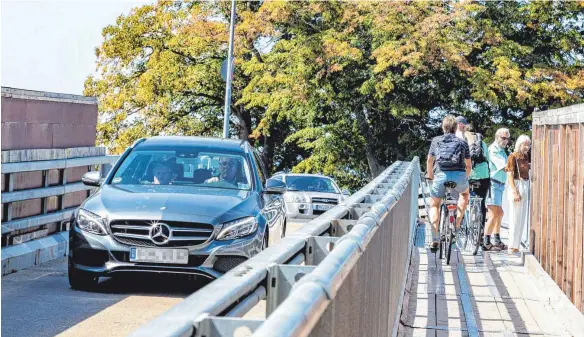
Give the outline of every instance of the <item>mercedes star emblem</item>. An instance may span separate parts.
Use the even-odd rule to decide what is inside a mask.
[[[154,243],[158,245],[162,245],[166,244],[169,240],[171,233],[170,228],[167,224],[163,223],[157,223],[152,226],[149,231],[150,240]]]

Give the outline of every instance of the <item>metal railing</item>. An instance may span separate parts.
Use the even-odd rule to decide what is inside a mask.
[[[248,335],[254,332],[254,336],[377,336],[396,335],[407,275],[418,209],[419,161],[417,157],[411,162],[396,162],[370,183],[348,199],[345,205],[340,205],[308,223],[280,243],[265,250],[188,297],[182,302],[135,331],[130,336],[202,336],[206,337]],[[253,320],[241,318],[262,299],[266,299],[266,319]]]
[[[2,275],[33,266],[66,254],[68,235],[63,235],[68,229],[67,224],[72,214],[77,207],[67,207],[63,198],[69,193],[84,191],[89,191],[95,188],[86,186],[81,182],[69,182],[66,169],[87,166],[89,170],[94,167],[99,167],[100,171],[105,172],[104,167],[110,167],[117,160],[119,156],[97,155],[92,155],[95,148],[76,148],[82,149],[90,155],[85,157],[9,162],[1,164],[1,170],[5,180],[6,188],[0,197],[3,209],[4,218],[1,225],[1,232],[3,241],[2,256]],[[42,171],[42,187],[19,190],[15,190],[15,176],[21,172]],[[41,214],[13,219],[13,203],[40,198],[41,206]],[[28,151],[39,157],[54,155],[56,153],[62,156],[69,150],[57,149],[29,150],[7,151],[21,154]],[[57,185],[49,186],[50,170],[58,170],[59,181]],[[48,204],[51,197],[57,197],[57,209],[49,212]],[[36,254],[43,258],[30,258]],[[43,255],[39,250],[49,252]]]
[[[47,213],[46,206],[43,209],[43,214],[35,216],[12,220],[12,203],[19,201],[34,199],[43,199],[43,204],[47,205],[46,198],[53,196],[57,196],[61,198],[66,194],[81,191],[94,189],[79,182],[68,183],[65,169],[69,168],[83,166],[92,166],[96,165],[100,166],[113,164],[117,160],[118,156],[97,156],[91,157],[25,162],[11,163],[2,164],[2,173],[5,174],[8,182],[7,191],[1,194],[0,198],[1,202],[7,213],[6,215],[7,221],[2,223],[2,236],[17,230],[21,230],[46,224],[68,219],[71,215],[71,213],[76,207],[69,209],[63,209],[54,213]],[[13,191],[14,174],[31,171],[43,171],[44,187]],[[53,170],[58,168],[60,179],[59,185],[53,186],[49,186],[48,178],[49,178],[48,170]],[[63,205],[62,200],[59,204]]]

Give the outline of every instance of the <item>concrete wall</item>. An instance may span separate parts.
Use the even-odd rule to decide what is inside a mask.
[[[97,102],[95,98],[75,95],[53,93],[2,87],[1,92],[1,148],[3,152],[3,158],[2,162],[12,162],[21,160],[9,160],[4,154],[17,153],[12,150],[50,149],[62,149],[71,148],[94,147],[96,142]],[[43,188],[43,172],[39,171],[14,173],[14,191],[35,188]],[[12,220],[42,214],[42,199],[34,199],[12,203]],[[87,192],[82,191],[64,195],[63,202],[66,207],[79,206],[87,196]],[[89,170],[86,166],[67,169],[67,181],[71,183],[80,181],[83,174]],[[49,170],[49,186],[60,184],[60,170]],[[48,212],[58,210],[58,197],[50,197],[47,201]],[[2,174],[2,191],[5,191],[6,183]]]
[[[95,98],[82,96],[34,91],[2,87],[1,94],[1,150],[36,149],[50,149],[95,146],[97,117],[97,102]]]

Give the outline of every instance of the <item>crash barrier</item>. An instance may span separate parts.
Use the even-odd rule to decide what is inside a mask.
[[[196,336],[200,337],[239,336],[278,336],[395,336],[397,332],[418,210],[419,160],[416,156],[411,162],[396,162],[370,183],[348,199],[345,205],[339,205],[307,224],[275,246],[270,247],[188,297],[182,302],[133,332],[130,336]],[[247,319],[242,317],[264,299],[266,300],[266,319]]]
[[[7,274],[52,260],[66,255],[68,250],[68,224],[72,214],[77,207],[89,194],[94,188],[84,185],[80,180],[84,172],[97,169],[105,173],[119,157],[106,155],[106,149],[97,147],[84,147],[82,148],[56,149],[38,149],[2,151],[2,192],[1,196],[2,210],[2,276]]]

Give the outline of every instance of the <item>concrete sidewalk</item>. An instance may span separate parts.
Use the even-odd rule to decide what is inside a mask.
[[[524,266],[520,255],[509,255],[505,252],[480,252],[475,257],[470,253],[453,251],[450,265],[446,265],[445,259],[440,260],[436,254],[424,247],[415,247],[412,256],[409,278],[402,312],[399,336],[571,336],[559,322],[558,315],[544,298],[539,296],[535,283]],[[501,233],[505,242],[506,233]]]

